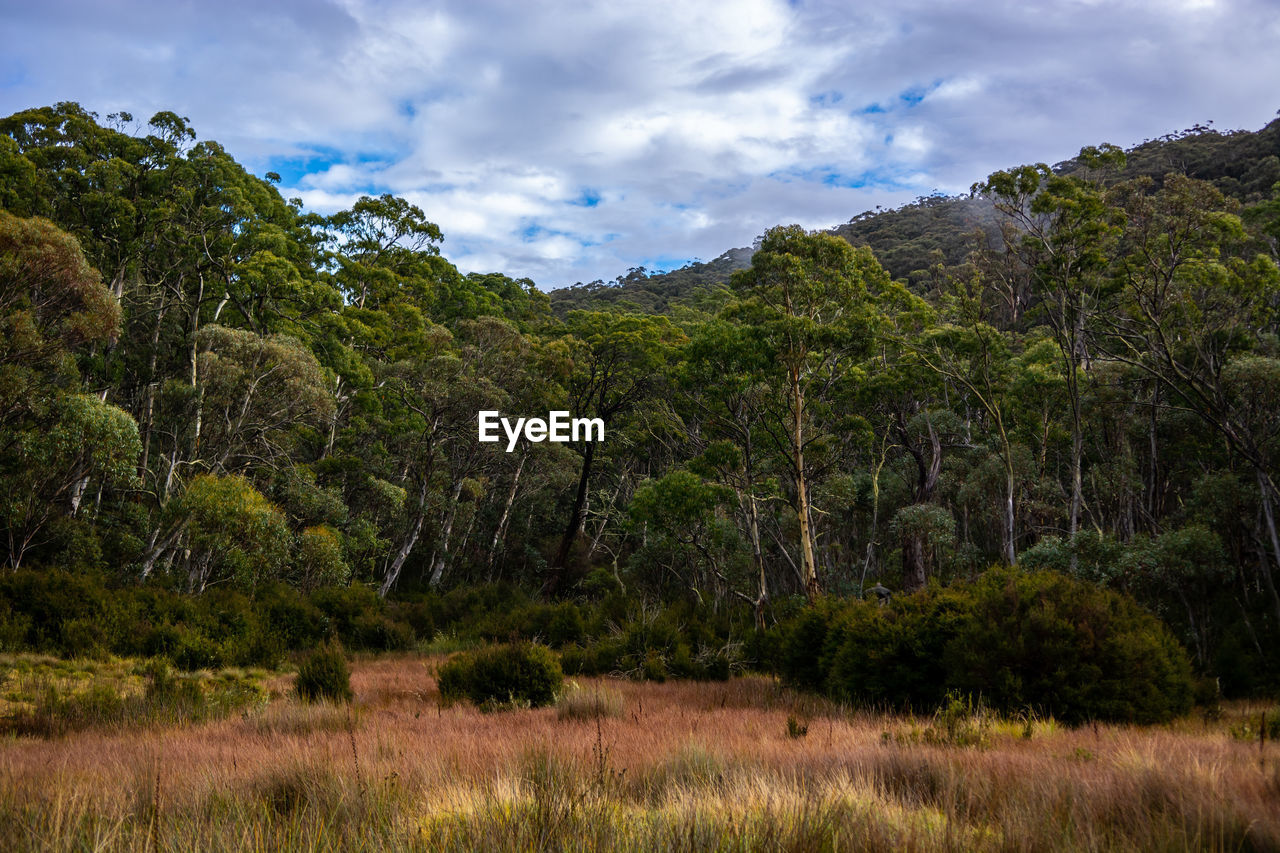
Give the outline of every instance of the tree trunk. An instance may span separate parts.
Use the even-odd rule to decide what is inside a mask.
[[[880,474],[887,460],[887,446],[888,440],[886,431],[886,436],[882,442],[880,457],[873,468],[872,483],[872,515],[868,532],[868,540],[859,587],[859,597],[863,597],[866,577],[875,557],[875,548],[878,531],[878,514],[880,498]]]
[[[572,510],[553,565],[544,588],[544,594],[550,595],[556,592],[562,581],[565,568],[573,545],[582,526],[589,482],[593,464],[595,444],[591,442],[585,442],[583,460],[577,489]]]
[[[152,332],[148,371],[148,380],[144,419],[141,438],[142,452],[138,472],[139,479],[144,481],[149,471],[149,459],[154,421],[154,408],[157,382],[156,378],[159,344],[163,321],[167,311],[167,303],[163,301],[158,310]]]
[[[489,553],[486,570],[487,577],[492,578],[492,570],[503,539],[513,503],[516,496],[522,470],[529,453],[525,451],[521,456],[505,501],[499,521],[495,530]]]
[[[1014,510],[1015,478],[1011,465],[1006,460],[1006,494],[1005,498],[1003,534],[1006,564],[1011,566],[1016,563],[1015,539],[1015,514]]]
[[[922,536],[917,533],[906,533],[902,539],[904,576],[903,581],[904,590],[909,592],[921,589],[927,584],[927,572],[926,547]]]
[[[198,347],[199,313],[203,296],[204,282],[202,274],[199,279],[199,284],[196,302],[192,317],[192,341],[190,355],[190,384],[193,389],[198,387]],[[196,396],[196,408],[194,420],[191,459],[198,459],[200,435],[202,424],[203,396],[203,389],[198,389]]]
[[[927,416],[930,458],[926,466],[922,451],[917,449],[914,444],[908,444],[908,449],[916,459],[918,471],[918,480],[915,498],[916,506],[930,503],[940,475],[941,459],[941,441]],[[928,548],[923,535],[917,532],[910,532],[903,536],[903,581],[905,590],[912,591],[923,588],[927,583],[929,564]],[[903,430],[904,440],[908,440],[904,424]]]
[[[1079,408],[1079,398],[1073,400],[1072,447],[1071,474],[1072,480],[1069,523],[1070,559],[1070,568],[1073,575],[1076,573],[1078,561],[1076,537],[1079,531],[1079,524],[1082,508],[1082,465],[1083,439]]]
[[[738,490],[739,505],[746,523],[749,538],[752,548],[753,560],[758,576],[758,596],[755,602],[755,614],[757,627],[763,630],[765,626],[764,609],[769,599],[766,569],[760,540],[757,509],[755,495],[751,489],[750,477],[748,477],[748,490]]]
[[[803,453],[803,392],[800,386],[798,372],[794,367],[791,372],[793,415],[794,469],[797,494],[796,502],[801,550],[802,570],[806,594],[811,603],[815,601],[821,593],[816,571],[816,564],[812,544],[809,500]]]
[[[158,545],[155,540],[159,538],[159,528],[152,535],[152,543],[144,557],[141,569],[141,577],[144,581],[151,572],[157,559],[177,541],[187,526],[187,521],[183,522],[174,527]]]
[[[458,504],[463,485],[463,479],[459,478],[451,491],[449,508],[447,512],[441,535],[441,544],[435,556],[429,581],[430,588],[434,589],[438,587],[442,578],[449,553],[450,537],[456,517]]]
[[[384,599],[398,580],[404,564],[417,542],[425,520],[425,501],[427,489],[427,480],[424,476],[420,489],[417,514],[411,528],[389,567],[378,593]]]
[[[1266,473],[1259,468],[1255,471],[1261,492],[1263,515],[1272,550],[1277,566],[1280,566],[1280,535],[1278,535],[1273,505],[1274,487]],[[1264,554],[1261,564],[1263,568],[1263,579],[1271,598],[1278,619],[1280,619],[1280,600],[1269,563]]]
[[[82,470],[82,466],[77,465],[77,475],[69,491],[69,516],[74,517],[77,515],[86,489],[89,481],[88,476],[81,475],[78,471]]]

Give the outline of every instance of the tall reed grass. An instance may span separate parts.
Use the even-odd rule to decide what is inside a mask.
[[[287,678],[267,686],[281,695],[264,710],[191,725],[93,729],[51,740],[17,736],[0,743],[0,835],[6,849],[195,850],[878,850],[1280,850],[1280,750],[1229,734],[1244,712],[1210,724],[1196,719],[1154,728],[1103,726],[1070,729],[1045,721],[964,721],[959,706],[919,721],[843,709],[791,694],[765,678],[742,678],[718,684],[642,684],[582,679],[582,690],[619,696],[621,713],[581,717],[551,708],[484,714],[470,706],[441,707],[424,661],[408,657],[357,661],[352,678],[357,710],[304,706],[287,695]],[[892,737],[913,727],[957,733],[982,723],[982,743]],[[805,737],[788,736],[788,716],[806,720]]]

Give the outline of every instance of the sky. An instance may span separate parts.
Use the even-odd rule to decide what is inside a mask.
[[[1220,129],[1258,129],[1276,116],[1280,101],[1280,0],[1143,0],[823,2],[819,0],[442,2],[255,0],[95,0],[0,0],[0,113],[74,100],[102,116],[125,110],[143,121],[162,109],[187,117],[201,139],[215,139],[255,174],[279,173],[282,193],[323,214],[347,207],[362,195],[393,192],[420,207],[445,232],[441,252],[463,270],[531,277],[543,289],[618,276],[635,267],[666,270],[746,245],[777,223],[829,228],[877,206],[893,207],[923,195],[961,193],[996,169],[1067,159],[1085,145],[1109,142],[1126,147],[1203,122]]]

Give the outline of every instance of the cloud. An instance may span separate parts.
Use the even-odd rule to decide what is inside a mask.
[[[781,222],[831,226],[878,204],[893,205],[933,191],[960,192],[996,168],[1068,157],[1086,143],[1130,144],[1212,118],[1222,127],[1259,127],[1274,114],[1280,20],[1268,0],[1234,0],[956,3],[910,0],[889,7],[806,0],[754,0],[725,4],[664,0],[588,4],[370,0],[203,4],[0,2],[0,29],[8,55],[0,66],[0,111],[74,99],[103,114],[123,109],[142,117],[165,108],[190,117],[202,137],[217,139],[256,172],[280,171],[285,191],[321,212],[340,209],[363,193],[394,192],[421,206],[446,234],[444,253],[464,269],[528,275],[545,287],[613,276],[653,259],[712,258]]]

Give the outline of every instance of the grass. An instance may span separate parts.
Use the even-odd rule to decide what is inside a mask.
[[[555,704],[558,720],[588,720],[622,718],[624,711],[624,703],[622,695],[618,690],[600,686],[583,687],[575,682],[570,682],[558,697]]]
[[[1230,727],[1265,712],[1264,706],[1227,706],[1220,720],[1189,718],[1165,727],[1089,726],[1071,730],[1047,720],[991,720],[979,709],[956,706],[920,720],[848,711],[780,688],[768,678],[741,678],[725,683],[634,683],[582,678],[571,704],[591,706],[584,696],[608,696],[609,714],[562,715],[561,707],[484,714],[469,705],[440,706],[428,660],[408,656],[356,660],[352,675],[356,709],[303,704],[288,695],[289,677],[277,676],[263,687],[276,698],[263,709],[185,725],[92,728],[54,740],[19,736],[0,741],[0,835],[7,849],[610,850],[1110,850],[1155,849],[1267,850],[1280,848],[1280,749],[1233,737]],[[789,736],[788,717],[807,727],[804,737]],[[894,738],[914,728],[934,736]],[[983,734],[976,744],[965,732],[976,728]]]
[[[68,662],[40,656],[21,655],[0,657],[0,733],[46,737],[58,737],[88,729],[113,728],[142,728],[202,722],[265,706],[268,697],[261,684],[264,673],[229,669],[214,673],[179,674],[162,661],[123,661],[119,659]]]

